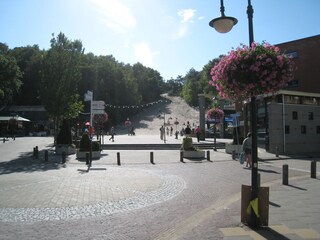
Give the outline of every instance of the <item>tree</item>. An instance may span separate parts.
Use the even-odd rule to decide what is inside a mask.
[[[14,57],[10,55],[8,48],[6,44],[0,43],[0,106],[7,104],[12,102],[13,96],[19,90],[22,83],[21,81],[22,75],[22,73]]]
[[[39,93],[40,83],[40,78],[39,74],[41,69],[41,65],[42,57],[45,51],[41,51],[37,45],[31,46],[14,48],[11,53],[15,58],[19,67],[23,73],[22,82],[23,83],[19,92],[15,94],[14,99],[15,104],[20,105],[40,105]]]
[[[200,86],[199,82],[200,78],[200,73],[194,69],[192,69],[194,68],[190,69],[188,73],[186,74],[182,91],[182,96],[187,103],[192,106],[197,106],[198,104],[198,94],[203,92],[201,88],[200,90]]]
[[[142,102],[146,103],[158,100],[160,96],[163,79],[158,71],[155,70],[144,66],[140,63],[137,63],[133,65],[133,73],[139,89],[139,93],[141,94],[142,98]]]
[[[57,131],[63,119],[70,119],[76,117],[81,109],[82,111],[83,106],[82,102],[78,100],[79,98],[77,87],[78,81],[80,80],[81,76],[79,68],[80,60],[83,51],[82,48],[82,44],[79,40],[71,41],[61,32],[57,37],[51,39],[51,47],[44,57],[41,74],[40,98],[42,103],[49,115],[53,119],[54,127],[54,133],[56,138]]]
[[[182,76],[180,75],[175,79],[172,78],[166,82],[165,87],[165,91],[168,92],[169,95],[174,96],[179,96],[181,93],[183,86],[184,83],[182,82],[184,81]]]

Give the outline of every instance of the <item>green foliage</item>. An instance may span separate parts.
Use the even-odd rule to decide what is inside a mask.
[[[40,104],[44,106],[57,127],[63,119],[71,119],[77,117],[78,112],[87,112],[83,105],[83,94],[89,90],[94,91],[94,100],[102,100],[109,104],[117,106],[134,106],[159,100],[161,93],[167,92],[174,96],[182,96],[191,106],[198,106],[198,93],[215,93],[215,89],[207,83],[211,80],[210,69],[218,62],[220,57],[211,61],[199,72],[192,68],[185,76],[178,76],[165,82],[159,72],[151,68],[145,67],[140,62],[132,65],[119,62],[111,55],[103,56],[96,56],[92,53],[84,54],[80,40],[70,41],[62,32],[59,35],[51,39],[51,49],[41,51],[37,45],[15,48],[11,50],[4,44],[0,44],[0,53],[1,57],[9,58],[12,63],[12,68],[5,67],[5,73],[12,72],[16,73],[12,81],[3,81],[4,75],[0,74],[0,105],[7,104],[13,97],[14,104],[23,105],[36,105]],[[113,125],[123,121],[141,109],[132,108],[106,108],[110,120],[106,123]]]
[[[200,90],[200,86],[199,83],[200,77],[200,73],[195,70],[192,67],[185,77],[184,83],[182,91],[182,96],[187,103],[192,106],[197,106],[198,104],[198,95],[199,93],[203,93],[201,88]]]
[[[72,138],[70,125],[68,120],[64,120],[61,127],[60,131],[57,137],[57,144],[68,144],[68,145],[72,144]]]
[[[101,147],[100,142],[96,141],[92,141],[92,151],[101,151]]]
[[[15,58],[19,67],[23,73],[22,82],[23,84],[20,89],[19,92],[15,94],[14,99],[16,105],[39,105],[41,104],[39,96],[40,80],[40,75],[42,56],[44,55],[44,51],[41,51],[37,45],[32,46],[14,48],[11,53]]]
[[[58,122],[67,117],[73,112],[72,106],[79,105],[77,90],[77,85],[81,77],[79,69],[80,57],[82,53],[82,45],[80,41],[71,41],[66,38],[64,34],[60,33],[56,38],[51,39],[51,47],[44,57],[43,66],[41,77],[41,86],[40,93],[41,101],[50,116],[58,120]]]
[[[90,139],[88,133],[84,133],[82,136],[81,141],[80,139],[80,143],[79,150],[82,151],[90,151]]]
[[[133,73],[139,89],[139,91],[142,97],[142,102],[146,103],[158,100],[159,97],[161,93],[161,84],[163,81],[162,77],[161,77],[160,73],[153,69],[145,67],[142,64],[138,63],[133,65]]]
[[[90,141],[91,143],[92,145],[92,151],[101,151],[101,147],[100,142],[96,141],[92,141],[92,143],[90,140],[88,133],[84,133],[81,138],[80,143],[79,150],[83,152],[89,152],[90,150]]]
[[[12,56],[10,54],[6,45],[0,43],[0,98],[0,106],[6,104],[11,103],[13,98],[13,95],[19,90],[22,83],[21,81],[22,73],[20,70],[19,66],[17,64],[16,59]]]
[[[184,81],[181,75],[179,75],[176,79],[172,79],[172,78],[166,82],[165,87],[165,92],[166,92],[171,96],[179,96],[181,93],[184,82]]]
[[[192,151],[198,151],[196,150],[198,149],[193,146],[193,142],[191,137],[186,137],[184,138],[183,139],[181,149],[181,150]]]

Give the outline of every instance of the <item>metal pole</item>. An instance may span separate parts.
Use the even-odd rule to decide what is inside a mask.
[[[215,118],[214,129],[214,151],[217,151],[216,144],[216,115],[215,113],[215,117],[214,120]]]
[[[257,145],[257,116],[256,101],[256,97],[254,96],[252,97],[251,98],[251,122],[252,144],[252,164],[251,181],[252,191],[251,196],[251,200],[257,199],[258,195],[258,166]],[[251,0],[248,0],[247,13],[248,17],[249,37],[249,46],[250,48],[253,42],[254,42],[253,25],[253,9],[251,4]],[[251,211],[251,227],[259,227],[258,219],[254,212],[255,211]]]
[[[166,143],[166,129],[165,116],[165,112],[164,114],[164,143]]]

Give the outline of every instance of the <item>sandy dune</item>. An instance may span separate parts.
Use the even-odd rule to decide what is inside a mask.
[[[191,107],[180,97],[170,97],[166,95],[162,95],[163,99],[167,100],[149,107],[130,119],[135,129],[135,133],[138,135],[150,135],[159,134],[159,130],[162,125],[164,125],[164,120],[169,128],[172,126],[174,130],[178,129],[179,130],[186,125],[189,120],[191,127],[199,124],[199,110]],[[123,133],[126,131],[124,125],[116,127],[118,133]],[[173,123],[177,120],[179,123],[177,126]]]

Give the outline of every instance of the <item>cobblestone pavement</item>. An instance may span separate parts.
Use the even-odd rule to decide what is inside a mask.
[[[104,151],[101,159],[93,162],[93,167],[88,173],[84,162],[69,156],[66,164],[61,164],[61,158],[52,154],[52,138],[17,138],[16,140],[0,144],[1,157],[0,163],[0,239],[150,239],[266,239],[263,234],[256,238],[256,231],[251,231],[240,224],[240,190],[242,184],[250,185],[250,170],[246,169],[222,150],[215,152],[211,150],[211,161],[201,160],[180,162],[179,151],[154,151],[154,164],[150,164],[150,151],[121,151],[121,166],[117,166],[117,151]],[[304,239],[300,235],[317,236],[320,231],[319,224],[319,207],[315,199],[320,197],[313,192],[320,192],[313,180],[308,180],[310,161],[287,159],[288,160],[265,161],[260,163],[261,183],[270,186],[270,200],[273,204],[270,208],[270,223],[279,232],[287,227],[292,233],[293,239]],[[285,163],[290,165],[290,186],[281,186],[281,166]],[[39,159],[34,159],[31,153],[33,146],[39,146],[40,154]],[[43,149],[49,149],[49,163],[43,163]],[[230,231],[244,230],[246,234],[230,235]],[[289,223],[291,218],[302,218],[296,225]],[[298,202],[305,203],[305,208],[298,207]],[[306,204],[312,203],[309,198],[313,199],[312,207]],[[296,199],[295,205],[289,199]],[[288,237],[284,233],[281,237]]]

